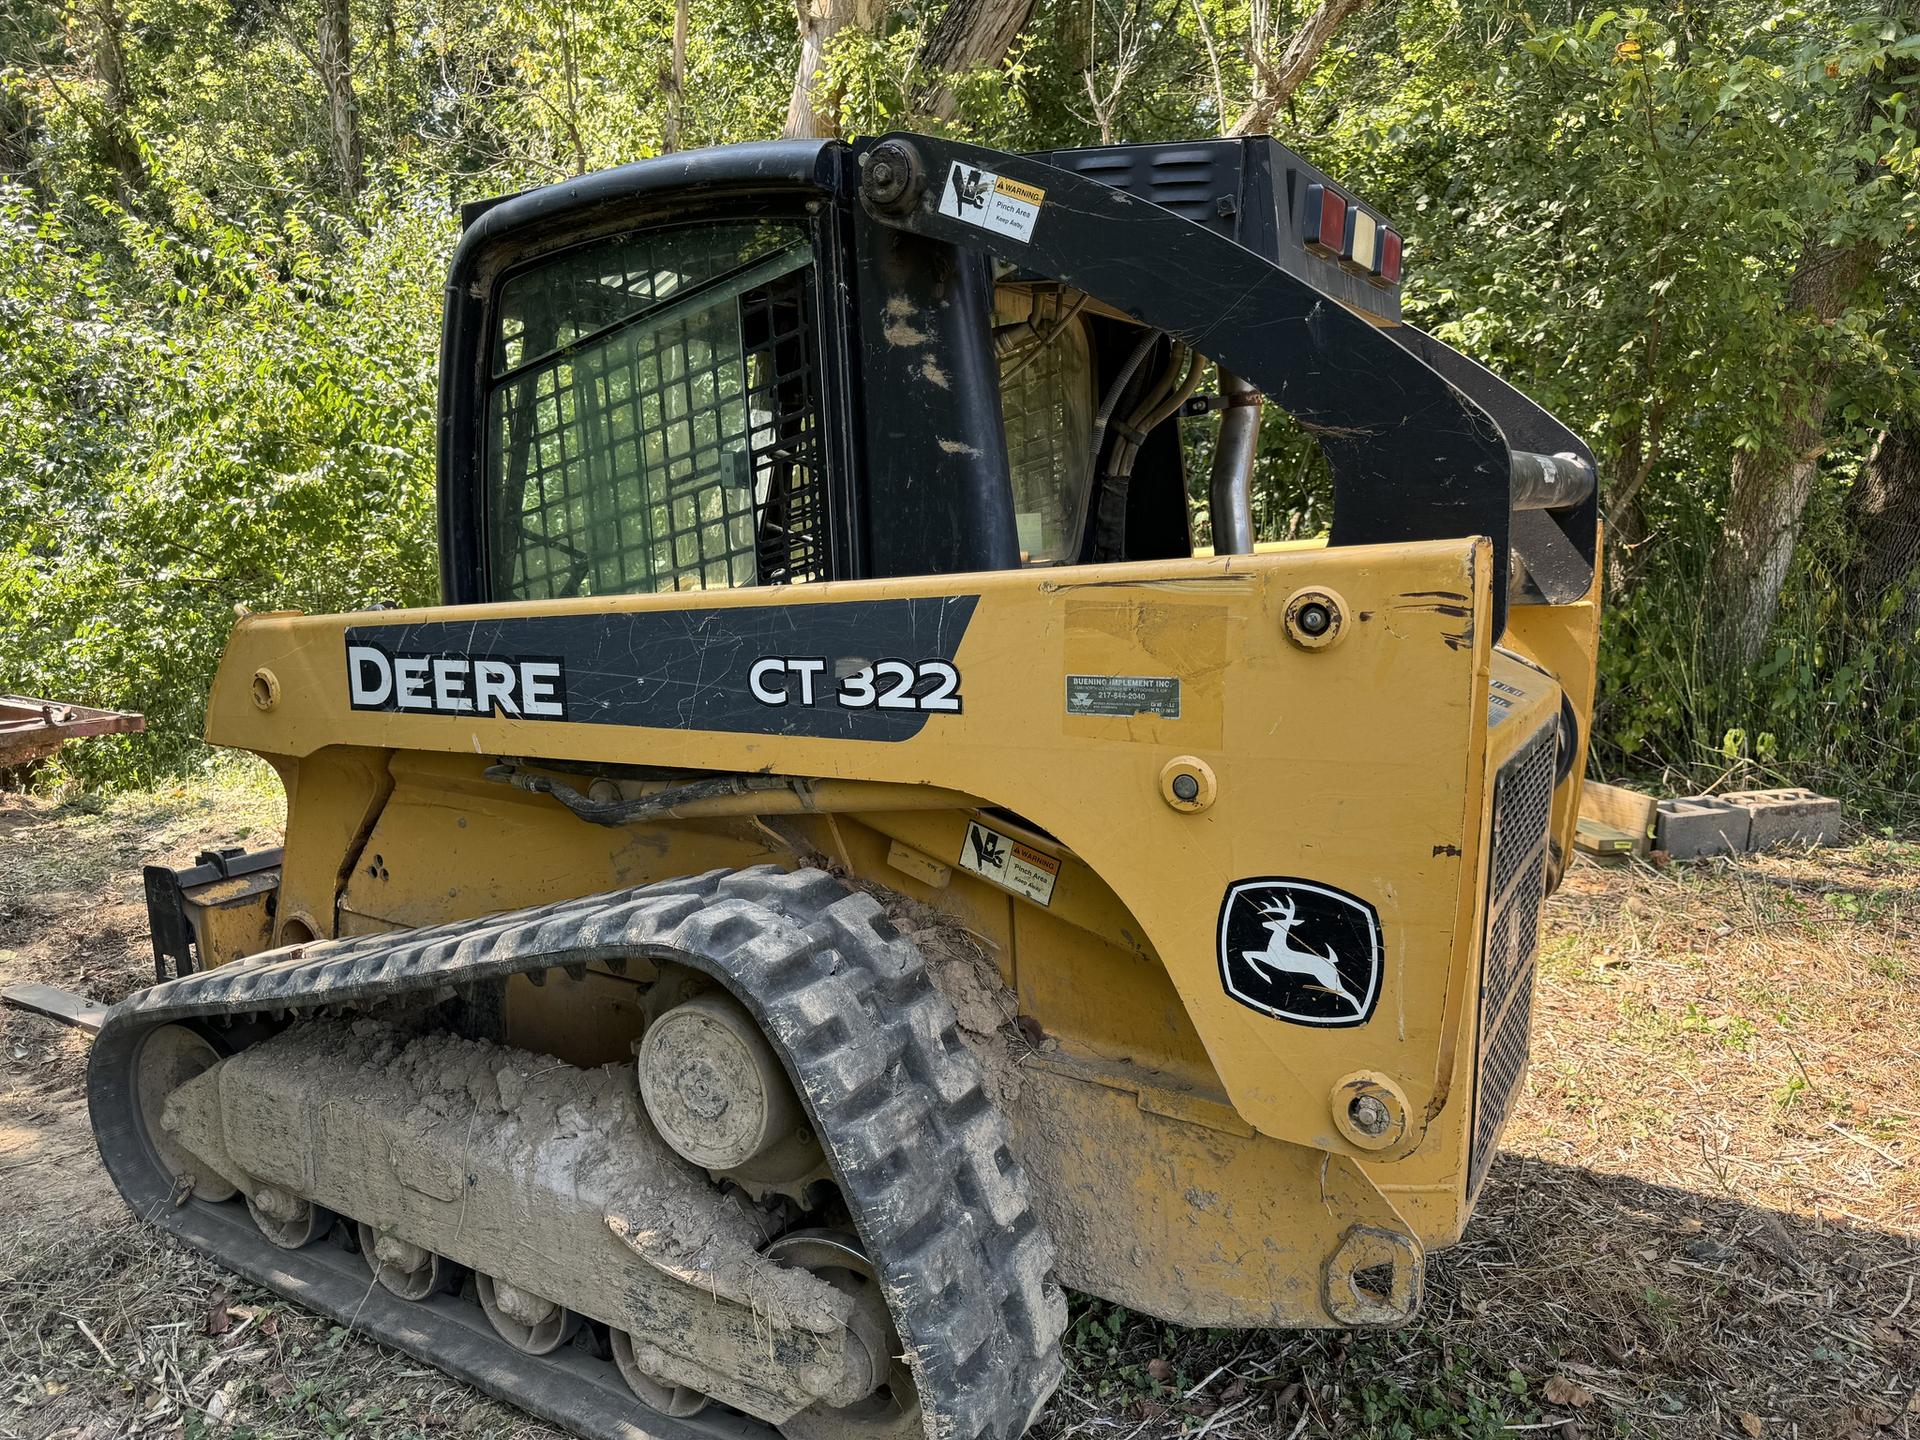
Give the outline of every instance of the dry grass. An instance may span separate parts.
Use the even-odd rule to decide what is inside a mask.
[[[0,1440],[98,1440],[127,1436],[254,1437],[470,1435],[508,1440],[559,1440],[559,1434],[442,1376],[243,1283],[151,1231],[133,1224],[99,1165],[84,1112],[85,1036],[48,1020],[0,1007],[0,1213],[9,1232],[0,1253]],[[0,983],[40,979],[110,1002],[153,980],[139,870],[143,863],[190,864],[202,848],[276,845],[284,814],[279,785],[264,765],[225,764],[207,779],[112,799],[0,797]]]
[[[70,1226],[33,1232],[0,1263],[0,1436],[41,1440],[95,1440],[126,1436],[341,1436],[398,1437],[459,1434],[508,1440],[557,1440],[557,1435],[426,1367],[357,1339],[341,1328],[223,1276],[216,1268],[144,1228],[118,1223],[99,1229]]]
[[[1434,1259],[1425,1318],[1407,1331],[1369,1335],[1184,1332],[1092,1300],[1076,1302],[1068,1381],[1042,1423],[1043,1436],[1124,1440],[1547,1435],[1920,1440],[1920,1025],[1920,847],[1872,840],[1843,851],[1661,869],[1580,867],[1548,909],[1530,1089],[1464,1244]],[[0,1256],[0,1440],[149,1435],[553,1436],[425,1369],[237,1282],[128,1222],[93,1156],[80,1097],[82,1042],[54,1025],[0,1010],[0,1211],[13,1231]],[[113,999],[150,975],[137,866],[155,858],[184,864],[205,844],[272,843],[277,791],[237,771],[166,795],[76,805],[0,800],[0,981],[39,977]]]
[[[83,991],[102,1001],[112,1002],[153,979],[139,871],[144,864],[190,865],[201,850],[234,846],[256,849],[278,844],[285,806],[277,778],[265,764],[247,758],[223,759],[207,777],[105,798],[87,794],[50,798],[0,793],[0,971],[8,982],[29,978]]]

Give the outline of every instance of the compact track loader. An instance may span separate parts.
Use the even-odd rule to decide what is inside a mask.
[[[759,144],[668,156],[469,209],[447,290],[438,433],[442,607],[240,619],[212,692],[207,738],[266,757],[289,796],[285,849],[147,872],[158,983],[112,1011],[93,1049],[90,1101],[103,1157],[136,1214],[255,1281],[588,1437],[1017,1437],[1059,1380],[1065,1285],[1186,1325],[1336,1327],[1403,1323],[1419,1306],[1425,1257],[1466,1225],[1526,1068],[1538,909],[1568,854],[1592,701],[1598,605],[1593,457],[1575,435],[1490,373],[1399,318],[1400,235],[1359,198],[1267,138],[1010,155],[911,134],[872,141]],[[1335,495],[1328,539],[1256,546],[1249,491],[1262,403],[1284,410],[1318,443]]]

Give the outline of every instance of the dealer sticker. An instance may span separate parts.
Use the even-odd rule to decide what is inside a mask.
[[[1060,861],[976,821],[970,821],[959,862],[962,867],[986,878],[1042,906],[1049,906],[1060,869]]]
[[[938,207],[939,213],[1025,242],[1030,240],[1045,197],[1045,191],[980,168],[953,162]]]
[[[1122,717],[1149,714],[1175,719],[1181,716],[1181,686],[1179,677],[1110,675],[1071,675],[1066,676],[1066,711],[1071,715]]]

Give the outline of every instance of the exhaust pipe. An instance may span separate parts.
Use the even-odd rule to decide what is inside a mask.
[[[1255,549],[1251,513],[1251,479],[1259,432],[1261,393],[1242,378],[1221,368],[1217,374],[1226,409],[1222,415],[1210,479],[1210,500],[1214,554],[1250,554]]]

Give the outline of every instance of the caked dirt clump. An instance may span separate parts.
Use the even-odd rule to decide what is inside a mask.
[[[463,1231],[514,1233],[515,1221],[505,1210],[530,1205],[552,1214],[590,1207],[593,1223],[659,1272],[806,1329],[831,1330],[845,1308],[828,1287],[757,1253],[778,1230],[780,1215],[713,1181],[665,1147],[645,1113],[632,1067],[609,1065],[586,1071],[548,1055],[382,1019],[303,1023],[245,1053],[246,1063],[286,1071],[298,1086],[355,1103],[411,1157],[407,1188],[428,1189],[435,1156],[454,1160],[466,1179],[456,1187]],[[511,1184],[484,1173],[490,1168],[511,1172]]]
[[[1021,1063],[1039,1047],[1020,1023],[1017,997],[1005,982],[993,958],[991,942],[964,927],[956,919],[911,898],[846,877],[881,903],[891,923],[923,956],[930,981],[955,1010],[959,1035],[983,1066],[987,1094],[1004,1112],[1017,1101],[1022,1090]]]

